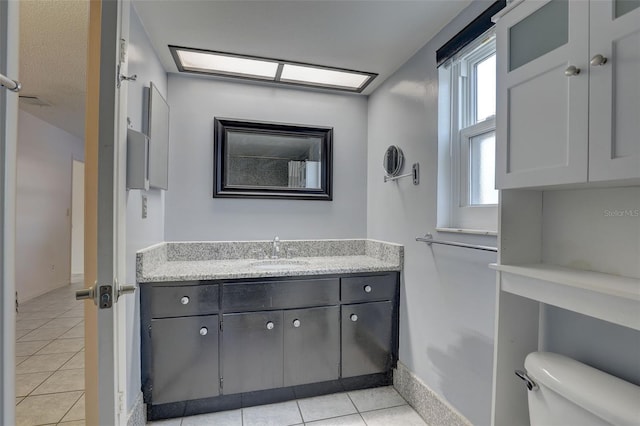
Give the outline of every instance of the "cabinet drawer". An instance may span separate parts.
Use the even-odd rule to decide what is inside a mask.
[[[396,294],[397,274],[393,273],[391,274],[342,278],[341,283],[341,299],[343,303],[380,300],[393,300]]]
[[[339,279],[319,279],[246,283],[225,283],[223,286],[222,307],[225,312],[232,312],[252,310],[263,310],[328,305],[337,304],[339,299]]]
[[[194,315],[207,315],[219,312],[219,288],[217,284],[183,285],[172,286],[155,286],[151,289],[150,294],[151,318],[176,317]]]

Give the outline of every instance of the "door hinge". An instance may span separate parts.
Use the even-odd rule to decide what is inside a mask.
[[[222,377],[221,377],[219,382],[220,392],[222,392],[223,388],[223,383],[224,381]]]
[[[221,320],[219,324],[219,328],[222,333],[223,330],[223,321]]]
[[[125,39],[121,37],[120,42],[120,56],[119,61],[120,63],[124,63],[126,59],[127,49],[127,43]]]
[[[118,413],[120,414],[124,412],[125,410],[124,392],[118,392]]]

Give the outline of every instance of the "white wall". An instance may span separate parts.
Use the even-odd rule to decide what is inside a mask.
[[[165,240],[224,240],[269,239],[277,235],[284,239],[319,238],[363,238],[366,234],[366,177],[367,98],[360,96],[338,94],[199,78],[171,74],[169,78],[169,103],[171,110],[170,130],[169,189],[166,196]],[[212,198],[213,160],[213,117],[221,117],[325,126],[333,127],[333,201],[322,201]]]
[[[129,74],[137,74],[137,80],[128,82],[128,108],[127,113],[131,123],[130,127],[143,132],[143,117],[146,113],[144,90],[152,81],[166,99],[167,91],[167,76],[132,5],[128,53],[129,51]],[[148,191],[130,190],[127,195],[127,215],[126,226],[127,244],[126,253],[127,283],[135,284],[135,254],[138,250],[164,240],[164,195],[162,190],[153,189]],[[134,297],[126,296],[127,324],[131,325],[127,330],[126,338],[128,355],[127,370],[128,386],[127,405],[129,412],[141,390],[139,304],[139,291]],[[148,215],[146,219],[142,218],[142,196],[147,197],[148,205]]]
[[[477,1],[468,7],[370,96],[368,119],[367,237],[405,244],[405,264],[401,290],[400,341],[400,359],[431,388],[455,407],[475,425],[490,424],[495,303],[495,273],[487,268],[487,264],[496,261],[496,254],[452,247],[438,246],[431,248],[414,240],[430,231],[438,238],[496,246],[496,237],[454,235],[434,232],[436,226],[438,83],[435,51],[489,6],[490,2]],[[404,150],[407,171],[412,163],[419,162],[421,170],[420,184],[416,187],[407,179],[392,183],[383,183],[382,157],[389,144],[396,144]]]
[[[19,302],[23,302],[69,283],[71,271],[71,218],[72,162],[73,158],[84,160],[84,141],[24,111],[20,110],[18,119],[16,236],[16,288]]]

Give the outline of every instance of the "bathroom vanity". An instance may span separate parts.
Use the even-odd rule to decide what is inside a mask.
[[[298,255],[291,259],[255,259],[256,253],[269,252],[269,242],[211,243],[164,243],[138,253],[138,279],[141,291],[142,386],[149,420],[243,407],[335,392],[391,384],[398,351],[398,316],[400,272],[402,264],[402,247],[370,240],[282,241],[283,246]]]

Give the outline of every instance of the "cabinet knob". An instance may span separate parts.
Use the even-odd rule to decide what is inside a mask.
[[[188,298],[190,297],[184,296],[180,299],[181,304],[185,305],[189,303],[190,299]]]
[[[351,321],[356,322],[358,320],[358,316],[355,314],[351,314],[350,317]]]
[[[208,329],[207,327],[203,327],[199,330],[199,334],[203,336],[206,336],[208,333]]]
[[[372,291],[372,287],[370,285],[366,285],[364,286],[364,290],[366,293],[370,293]]]
[[[570,77],[580,74],[580,69],[573,65],[570,66],[565,69],[565,76]]]
[[[296,328],[300,327],[301,323],[299,319],[294,319],[292,323],[295,328]]]
[[[268,330],[272,330],[274,327],[274,323],[271,321],[270,321],[266,323],[266,327]]]
[[[596,54],[591,58],[590,63],[593,66],[601,66],[607,63],[607,58],[600,54]]]

